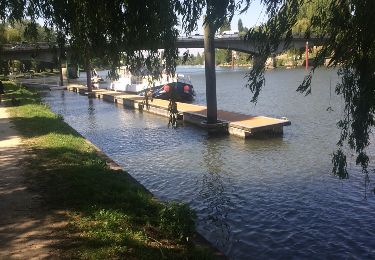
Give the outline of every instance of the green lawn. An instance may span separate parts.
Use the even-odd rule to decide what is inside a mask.
[[[27,164],[27,175],[34,189],[41,194],[50,208],[65,210],[68,214],[70,225],[66,228],[67,236],[75,240],[69,248],[64,250],[67,257],[76,257],[88,259],[105,259],[112,258],[135,259],[211,259],[212,255],[208,249],[194,245],[190,242],[195,230],[194,221],[195,213],[183,204],[173,203],[165,204],[157,201],[125,172],[110,170],[103,159],[98,156],[96,150],[81,136],[77,132],[64,122],[62,117],[51,112],[48,106],[42,103],[38,93],[17,86],[10,82],[5,82],[6,88],[6,101],[9,106],[8,110],[16,127],[24,138],[24,142],[30,154]],[[12,106],[10,100],[13,97],[22,101],[20,106]]]

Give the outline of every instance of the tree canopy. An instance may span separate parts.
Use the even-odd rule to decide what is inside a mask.
[[[241,19],[239,19],[238,22],[238,31],[240,32],[244,31],[244,28],[243,23]]]
[[[37,42],[56,42],[56,35],[54,31],[47,27],[43,27],[37,23],[34,29],[30,30],[29,24],[30,22],[26,20],[21,21],[12,23],[11,24],[7,23],[0,24],[0,43],[6,43]]]

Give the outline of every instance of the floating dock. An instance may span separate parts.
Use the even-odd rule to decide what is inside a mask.
[[[288,119],[280,119],[262,116],[255,116],[242,114],[240,113],[218,110],[218,118],[222,123],[223,130],[233,135],[243,138],[247,138],[262,135],[282,135],[283,131],[283,127],[292,124]],[[102,99],[106,101],[121,104],[125,107],[130,108],[137,109],[145,111],[167,117],[169,117],[168,106],[170,101],[158,99],[149,100],[147,108],[145,105],[143,97],[122,92],[111,91],[102,89],[93,89],[93,92],[89,94],[93,97]],[[205,106],[185,103],[177,102],[177,108],[182,117],[183,121],[204,127],[203,123],[206,119],[206,113],[207,111]],[[87,87],[76,84],[71,84],[66,87],[70,91],[86,95],[88,95],[87,91]]]

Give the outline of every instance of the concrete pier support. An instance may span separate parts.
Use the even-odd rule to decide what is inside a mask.
[[[215,52],[214,39],[215,31],[214,26],[207,21],[204,28],[204,42],[205,64],[206,91],[207,109],[207,124],[217,124],[217,106],[216,87],[216,83],[215,60]]]

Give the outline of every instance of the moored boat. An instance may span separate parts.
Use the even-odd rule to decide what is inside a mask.
[[[92,71],[91,78],[92,86],[97,89],[108,89],[110,84],[108,81],[103,79],[104,78],[100,76],[94,68]]]
[[[173,93],[177,101],[193,101],[195,94],[195,92],[190,79],[181,74],[178,74],[173,77],[163,73],[158,79],[152,79],[151,75],[148,74],[144,71],[137,74],[133,74],[124,67],[120,67],[117,72],[119,76],[118,80],[111,82],[109,89],[118,91],[122,91],[133,94],[144,95],[146,92],[151,91],[154,98],[166,99],[170,98],[171,93]]]

